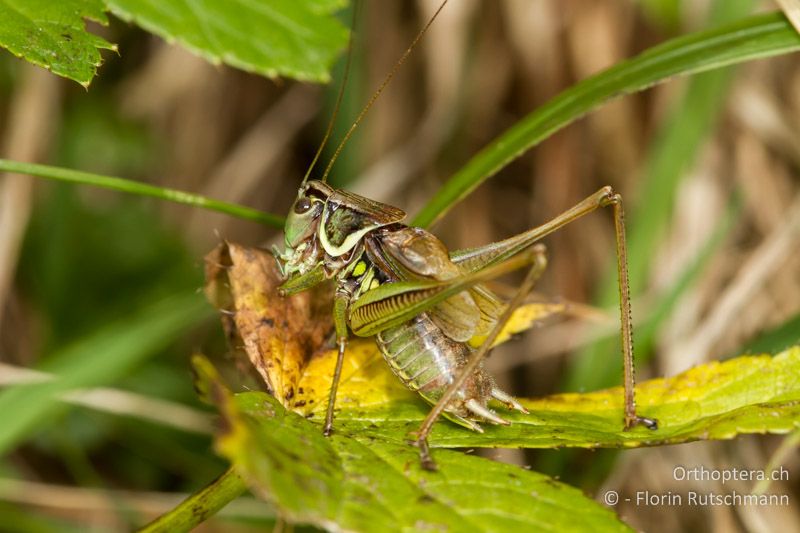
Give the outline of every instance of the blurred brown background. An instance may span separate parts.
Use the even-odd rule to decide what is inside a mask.
[[[614,101],[529,151],[459,205],[433,229],[452,249],[487,243],[542,223],[604,185],[613,185],[625,199],[633,250],[637,342],[642,340],[638,378],[675,374],[695,364],[752,351],[778,351],[800,336],[800,135],[800,57],[788,55],[665,85]],[[0,78],[4,156],[135,178],[283,214],[288,209],[330,115],[336,89],[259,77],[208,63],[135,28],[116,22],[101,30],[120,45],[120,57],[110,54],[89,91],[4,56]],[[568,86],[668,38],[751,12],[750,2],[585,0],[452,0],[372,110],[334,168],[333,183],[415,213],[443,182],[490,140]],[[279,232],[201,210],[151,201],[143,202],[88,188],[69,189],[26,179],[7,178],[1,184],[5,207],[0,215],[0,359],[21,366],[103,318],[101,305],[124,306],[125,295],[158,278],[166,261],[185,265],[185,282],[200,287],[200,257],[223,237],[250,245],[278,242]],[[730,442],[702,443],[624,452],[500,451],[491,454],[555,475],[599,497],[610,488],[621,492],[619,515],[635,528],[650,531],[800,531],[800,466],[795,449],[783,458],[791,479],[771,485],[770,492],[791,494],[791,507],[647,507],[623,501],[638,491],[750,492],[752,484],[674,481],[674,467],[763,468],[785,439],[780,436],[746,436]],[[537,290],[541,298],[571,302],[570,313],[497,350],[489,364],[505,387],[525,396],[619,384],[622,370],[613,343],[587,348],[598,337],[615,335],[616,313],[597,304],[602,293],[616,290],[610,270],[615,256],[611,213],[600,211],[547,238],[551,264]],[[186,491],[203,482],[194,468],[155,470],[140,480],[122,462],[136,447],[119,451],[120,427],[77,445],[52,446],[34,441],[11,458],[15,468],[44,483]],[[354,44],[353,68],[334,137],[335,143],[437,5],[437,0],[363,2]],[[128,384],[133,389],[150,374],[167,373],[162,388],[185,387],[188,346]],[[602,353],[601,372],[581,358],[589,350]],[[115,264],[143,267],[114,278]],[[67,264],[52,261],[57,250],[72,256]],[[48,508],[31,501],[28,511],[49,514]],[[754,9],[777,9],[767,2],[751,4]],[[93,425],[80,420],[74,423],[85,432]],[[209,453],[199,440],[197,454]]]

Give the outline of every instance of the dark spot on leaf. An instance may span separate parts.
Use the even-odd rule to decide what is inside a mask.
[[[553,488],[558,490],[562,489],[562,486],[558,483],[552,479],[548,478],[547,477],[544,481],[544,483],[545,483]]]
[[[265,317],[260,320],[262,325],[269,327],[274,327],[274,319],[266,317]],[[284,320],[284,325],[285,327],[286,323]]]
[[[67,41],[71,41],[72,40],[72,36],[68,33],[62,33],[61,36],[62,37]]]
[[[424,494],[417,499],[418,503],[425,504],[435,503],[435,499],[431,497],[431,496],[427,494]]]

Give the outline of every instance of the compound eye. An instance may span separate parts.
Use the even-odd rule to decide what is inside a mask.
[[[311,209],[312,205],[312,201],[306,197],[302,197],[295,203],[294,210],[295,214],[302,214],[307,212]]]

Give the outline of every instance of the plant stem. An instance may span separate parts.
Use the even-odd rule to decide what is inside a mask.
[[[206,487],[188,497],[176,507],[140,529],[138,533],[151,533],[188,531],[215,514],[229,503],[242,494],[247,488],[242,478],[230,467],[228,470]]]

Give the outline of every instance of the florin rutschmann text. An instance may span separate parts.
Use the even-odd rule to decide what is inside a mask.
[[[790,506],[790,498],[788,494],[770,493],[761,493],[756,489],[751,493],[734,490],[699,490],[654,492],[649,490],[640,490],[627,497],[613,490],[606,491],[602,498],[606,505],[615,506],[621,500],[639,506],[665,506],[669,507],[688,506],[720,506],[735,507],[758,506]],[[693,489],[708,483],[723,485],[730,482],[744,482],[744,486],[760,482],[785,482],[789,480],[789,471],[781,466],[772,470],[735,468],[711,469],[701,466],[688,467],[679,465],[673,468],[673,481],[690,483]]]

